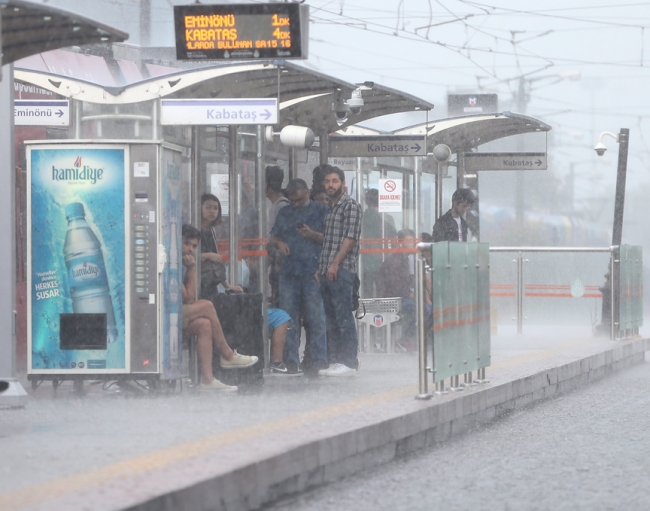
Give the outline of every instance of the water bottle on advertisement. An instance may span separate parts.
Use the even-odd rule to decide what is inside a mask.
[[[84,206],[80,203],[72,203],[66,206],[65,211],[68,227],[63,250],[68,274],[68,280],[74,313],[105,313],[107,326],[107,343],[113,343],[118,338],[113,306],[110,294],[105,265],[100,242],[86,221]]]
[[[178,251],[177,228],[177,223],[173,221],[170,224],[170,245],[169,268],[169,313],[170,357],[171,368],[176,369],[178,366],[179,328],[179,262]]]

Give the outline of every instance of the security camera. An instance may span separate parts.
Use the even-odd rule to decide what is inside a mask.
[[[599,142],[594,148],[598,156],[603,156],[605,153],[607,149],[605,145],[601,142]]]
[[[346,103],[342,100],[338,100],[332,104],[332,110],[335,114],[337,118],[337,122],[342,120],[344,123],[347,118],[349,113],[350,113],[350,109]]]
[[[361,111],[364,105],[364,99],[363,101],[361,90],[358,88],[353,91],[350,99],[346,103],[349,108],[350,112],[354,115],[358,115]]]
[[[346,119],[348,115],[348,111],[346,110],[336,110],[335,113],[337,119]]]

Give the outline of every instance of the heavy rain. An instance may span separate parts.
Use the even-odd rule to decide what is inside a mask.
[[[2,71],[0,78],[0,203],[2,207],[0,267],[6,282],[0,298],[0,510],[26,510],[441,509],[584,509],[643,508],[647,490],[625,461],[641,470],[646,418],[642,393],[626,393],[647,379],[644,284],[650,275],[642,259],[650,244],[650,229],[644,220],[650,190],[647,85],[649,3],[623,0],[520,2],[501,0],[307,0],[302,2],[137,0],[0,0]]]

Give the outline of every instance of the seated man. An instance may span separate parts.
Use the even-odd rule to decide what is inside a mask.
[[[182,228],[182,245],[183,281],[182,289],[183,305],[182,309],[183,329],[183,335],[197,335],[197,352],[199,357],[202,381],[200,388],[204,389],[237,391],[237,387],[224,384],[214,378],[212,366],[213,343],[221,354],[220,362],[223,369],[232,369],[249,367],[258,362],[257,356],[248,356],[242,355],[231,349],[225,338],[213,304],[207,300],[195,300],[197,285],[195,251],[199,244],[200,232],[192,226],[185,224]]]

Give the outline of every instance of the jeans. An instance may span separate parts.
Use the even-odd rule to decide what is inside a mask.
[[[329,281],[323,273],[320,277],[321,283],[321,291],[325,308],[325,313],[327,321],[327,335],[329,364],[341,363],[355,370],[358,366],[358,344],[357,329],[352,308],[352,298],[354,279],[354,274],[346,269],[339,268],[337,281]]]
[[[279,273],[279,300],[280,308],[286,311],[293,320],[294,327],[288,330],[282,359],[288,364],[299,364],[299,335],[300,329],[299,316],[302,311],[304,321],[309,330],[308,343],[305,349],[305,357],[310,365],[317,364],[321,366],[327,366],[327,343],[324,307],[319,285],[314,275],[294,275]]]

